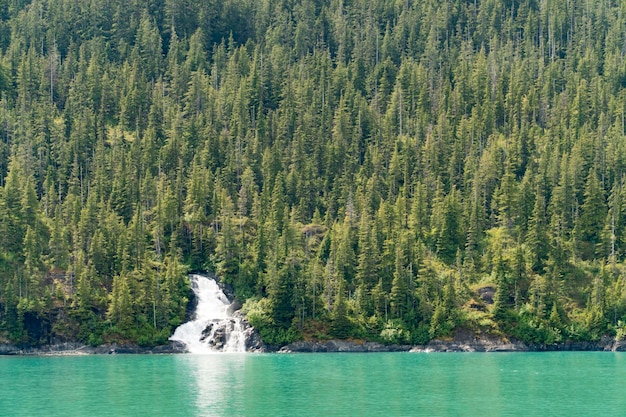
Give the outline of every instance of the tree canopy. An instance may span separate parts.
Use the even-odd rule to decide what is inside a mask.
[[[422,343],[462,328],[543,343],[596,339],[602,335],[626,333],[626,128],[626,5],[602,0],[541,1],[451,0],[148,1],[0,0],[0,338],[33,345],[58,341],[162,343],[185,318],[189,294],[187,271],[211,271],[234,289],[250,319],[268,343],[282,344],[298,338],[360,338],[392,343]]]

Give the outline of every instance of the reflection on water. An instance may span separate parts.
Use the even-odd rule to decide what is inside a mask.
[[[246,361],[250,359],[250,354],[230,354],[217,353],[213,354],[191,355],[180,355],[175,358],[181,363],[181,371],[190,376],[188,389],[194,398],[198,416],[231,416],[242,415],[242,400],[244,393]]]
[[[318,354],[269,355],[241,354],[183,355],[176,358],[181,364],[181,373],[192,376],[187,385],[193,416],[249,416],[264,417],[311,415],[335,416],[358,415],[364,416],[417,415],[460,416],[503,416],[548,415],[554,416],[595,415],[600,403],[606,415],[624,415],[615,411],[626,407],[622,394],[625,387],[626,373],[620,356],[609,354],[566,353],[562,354]]]
[[[385,354],[289,354],[119,355],[43,358],[0,358],[0,417],[42,416],[51,417],[146,417],[243,416],[266,417],[291,416],[442,416],[492,417],[511,416],[622,416],[626,407],[626,358],[623,353],[595,352],[559,352],[539,354],[452,354],[391,353]]]

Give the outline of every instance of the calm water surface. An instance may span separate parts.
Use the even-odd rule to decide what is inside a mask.
[[[0,416],[258,416],[601,416],[626,416],[626,354],[569,352],[565,353],[464,353],[296,354],[264,354],[166,355],[161,356],[133,355],[55,357],[0,357]]]

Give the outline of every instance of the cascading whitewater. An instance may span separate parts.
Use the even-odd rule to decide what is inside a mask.
[[[232,314],[229,308],[232,304],[214,279],[199,275],[190,275],[191,286],[197,298],[197,305],[193,320],[178,327],[169,340],[178,341],[185,343],[190,353],[209,353],[218,351],[225,352],[246,352],[247,324],[243,318]]]

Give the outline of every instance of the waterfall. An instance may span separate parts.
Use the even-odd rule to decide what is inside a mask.
[[[176,329],[170,340],[183,342],[187,345],[187,350],[191,353],[231,352],[246,352],[246,328],[247,324],[242,317],[233,314],[229,309],[231,303],[215,280],[199,275],[190,275],[191,286],[197,298],[197,305],[193,320],[183,324]]]

